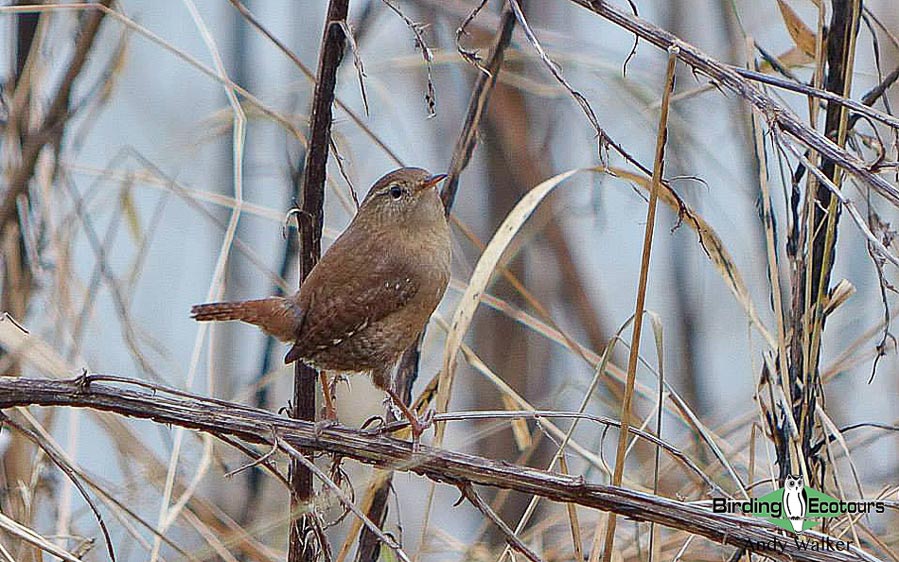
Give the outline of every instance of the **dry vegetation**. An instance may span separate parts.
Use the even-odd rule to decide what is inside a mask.
[[[293,45],[270,10],[255,3],[181,1],[166,30],[142,23],[140,1],[0,6],[11,56],[0,103],[2,143],[0,381],[2,487],[0,495],[0,561],[73,560],[519,560],[899,560],[895,338],[892,332],[899,181],[899,121],[889,105],[899,74],[899,36],[876,5],[854,0],[765,0],[751,3],[709,2],[699,19],[717,22],[731,55],[714,57],[690,39],[686,2],[361,0],[279,6],[310,40]],[[414,449],[402,421],[360,422],[381,409],[380,396],[362,382],[336,383],[344,426],[317,425],[318,373],[281,366],[282,348],[243,328],[190,325],[186,305],[222,297],[294,291],[372,179],[389,167],[430,164],[448,171],[443,194],[457,242],[452,288],[419,344],[406,352],[397,370],[405,398],[421,412],[436,410],[436,428]],[[792,475],[838,499],[884,499],[885,514],[833,517],[804,536],[848,542],[843,551],[804,551],[783,531],[759,518],[711,513],[710,499],[761,497]],[[186,110],[188,83],[171,81],[173,110],[192,119],[181,154],[137,148],[154,102],[134,95],[137,75],[163,82],[165,65],[189,69],[194,79],[218,89],[211,115]],[[290,65],[286,81],[272,90],[251,78],[254,61],[248,37],[262,54]],[[580,25],[637,40],[631,55],[600,57]],[[137,99],[139,119],[120,131],[102,119]],[[229,32],[210,22],[213,9],[236,22]],[[166,61],[132,71],[142,51]],[[585,186],[586,199],[561,199],[569,185]],[[584,215],[612,223],[608,230],[584,227]],[[263,132],[286,159],[259,149]],[[768,21],[763,39],[755,41],[752,21]],[[627,228],[626,244],[609,241],[614,228]],[[749,546],[767,543],[783,547],[755,554]],[[596,79],[614,84],[597,100]],[[724,128],[726,141],[708,139]]]

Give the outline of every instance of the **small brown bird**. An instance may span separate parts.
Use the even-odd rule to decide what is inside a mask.
[[[294,343],[285,358],[285,363],[301,360],[317,369],[351,373],[370,372],[375,385],[386,391],[408,419],[416,439],[427,426],[398,398],[392,376],[393,368],[399,357],[417,338],[442,298],[450,277],[451,251],[450,231],[436,186],[446,175],[432,175],[421,168],[401,168],[385,175],[372,186],[351,223],[336,240],[309,274],[296,294],[289,297],[271,297],[267,299],[195,305],[190,312],[197,321],[238,320],[258,326],[266,333],[282,341]]]

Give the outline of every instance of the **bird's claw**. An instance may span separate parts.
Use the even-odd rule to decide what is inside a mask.
[[[433,425],[434,411],[429,408],[422,417],[414,416],[409,419],[413,444],[413,448],[417,450],[420,448],[421,434]]]

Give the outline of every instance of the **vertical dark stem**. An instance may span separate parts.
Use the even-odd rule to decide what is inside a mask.
[[[813,485],[820,485],[824,477],[819,472],[823,466],[813,458],[815,408],[821,384],[817,367],[821,346],[804,347],[804,342],[820,336],[825,324],[821,304],[829,290],[834,258],[840,207],[836,203],[830,190],[821,185],[808,173],[808,184],[815,191],[809,196],[808,212],[812,215],[807,228],[812,233],[804,259],[798,261],[798,283],[793,289],[793,336],[790,347],[790,382],[793,401],[793,416],[798,425],[801,453],[808,464],[807,469]],[[846,94],[853,54],[852,43],[857,32],[860,10],[855,8],[856,0],[833,0],[832,5],[832,16],[827,37],[826,55],[827,69],[825,89],[841,96]],[[842,106],[828,101],[825,120],[825,135],[840,144],[839,131],[844,119]],[[828,179],[839,185],[839,171],[834,161],[822,157],[821,170]],[[780,446],[778,452],[781,482],[789,474],[791,465],[787,446]]]
[[[320,258],[323,217],[324,190],[332,119],[332,109],[338,67],[342,59],[346,41],[343,30],[335,22],[346,21],[349,0],[330,0],[324,28],[311,114],[309,143],[304,169],[304,177],[300,207],[302,211],[299,232],[299,276],[300,286]],[[316,370],[298,361],[295,366],[294,390],[292,400],[291,416],[297,419],[314,420],[316,411],[315,402],[315,383],[317,376]],[[312,474],[297,461],[291,461],[290,469],[291,497],[291,513],[299,512],[313,495]],[[288,562],[300,562],[314,558],[316,549],[306,543],[306,537],[311,536],[299,523],[290,525],[290,539]]]
[[[491,51],[490,57],[484,68],[487,72],[479,73],[469,101],[468,110],[461,134],[456,144],[441,197],[448,217],[451,210],[458,187],[461,172],[467,167],[477,141],[477,129],[493,89],[504,58],[504,51],[510,40],[515,21],[514,13],[506,7],[503,12],[502,18]]]
[[[14,85],[17,85],[22,75],[35,35],[40,15],[40,13],[24,13],[16,15],[16,37]],[[29,0],[19,0],[18,4],[20,5],[36,3]]]
[[[836,0],[832,3],[833,11],[827,42],[827,58],[828,70],[826,78],[825,89],[839,95],[843,95],[847,80],[846,69],[850,61],[849,43],[857,27],[857,14],[853,14],[853,0]],[[823,232],[814,238],[811,250],[812,303],[820,299],[818,280],[824,275],[823,291],[828,290],[833,258],[833,254],[826,259],[831,266],[824,271],[825,251],[833,252],[835,243],[826,248]],[[813,222],[817,232],[821,232],[827,220],[828,211],[833,195],[829,189],[821,187],[815,193],[814,217]],[[826,113],[825,135],[836,142],[841,120],[842,106],[828,101]],[[834,161],[824,158],[820,170],[832,181],[836,181],[836,165]],[[839,215],[838,206],[836,221]]]

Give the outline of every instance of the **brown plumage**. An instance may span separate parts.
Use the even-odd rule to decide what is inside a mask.
[[[192,307],[192,317],[199,321],[238,320],[259,326],[264,332],[293,345],[284,360],[288,363],[299,359],[319,369],[346,372],[371,372],[374,383],[396,399],[390,374],[401,353],[414,342],[443,296],[450,277],[451,245],[449,228],[436,186],[444,176],[435,176],[420,168],[401,168],[385,175],[373,185],[352,222],[311,271],[298,292],[292,296],[238,302],[202,304]]]
[[[224,321],[237,320],[258,326],[267,334],[273,336],[282,341],[289,340],[295,332],[296,327],[302,320],[302,315],[291,299],[287,299],[280,297],[272,297],[264,299],[233,302],[212,303],[192,306],[191,317],[198,321]]]

